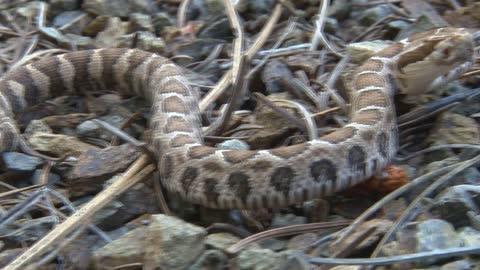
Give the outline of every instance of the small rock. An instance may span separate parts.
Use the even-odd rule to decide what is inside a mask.
[[[228,257],[223,253],[217,250],[206,250],[195,263],[188,268],[188,270],[221,270],[228,269]]]
[[[157,37],[153,34],[149,32],[144,31],[140,31],[135,33],[137,37],[137,46],[138,48],[146,51],[153,52],[159,54],[163,54],[166,50],[166,46],[167,46],[165,42],[161,37]]]
[[[312,233],[305,233],[303,234],[297,235],[293,237],[288,241],[287,248],[290,249],[301,250],[305,250],[309,248],[311,244],[312,244],[318,240],[318,236],[316,234]]]
[[[342,20],[346,19],[350,12],[351,12],[352,6],[351,2],[348,0],[337,0],[332,3],[328,10],[328,17],[332,17],[338,20]]]
[[[119,44],[123,42],[122,38],[128,31],[128,22],[122,22],[120,18],[116,17],[110,17],[108,21],[107,25],[103,31],[99,32],[96,36],[95,41],[95,45],[100,48],[111,48],[120,47]]]
[[[3,170],[8,171],[16,171],[25,172],[32,171],[42,164],[42,160],[39,158],[26,155],[22,153],[14,152],[3,152],[1,155],[2,159],[1,160],[1,166]]]
[[[218,149],[225,150],[250,150],[250,148],[248,144],[243,141],[237,139],[233,139],[231,140],[227,140],[223,142],[216,145]]]
[[[223,40],[229,40],[232,36],[232,32],[230,28],[230,24],[228,18],[222,18],[220,19],[215,21],[211,23],[205,25],[205,27],[198,33],[198,37],[201,38],[209,38]]]
[[[154,31],[154,27],[152,23],[152,19],[150,15],[139,13],[132,13],[134,14],[130,14],[129,20],[130,24],[130,32],[141,31],[153,32]]]
[[[446,249],[451,248],[457,248],[462,246],[462,240],[456,233],[453,226],[449,223],[443,220],[437,219],[431,219],[420,223],[417,225],[416,242],[416,252],[426,252]],[[435,263],[439,261],[438,259],[426,259],[418,263],[421,265],[429,265]]]
[[[282,268],[282,270],[287,270],[291,269],[300,270],[307,270],[314,269],[316,268],[309,264],[306,254],[302,252],[295,251],[291,250],[286,251],[279,253],[285,256],[286,256],[286,261]]]
[[[209,234],[206,238],[205,245],[210,249],[216,249],[225,252],[227,248],[241,240],[237,237],[228,233],[212,233],[214,234]]]
[[[470,227],[466,227],[459,230],[458,235],[462,241],[462,246],[467,247],[469,247],[480,246],[480,231],[474,229]]]
[[[115,1],[101,0],[84,0],[83,3],[82,8],[88,12],[97,15],[103,15],[123,17],[128,17],[128,15],[135,12],[144,13],[148,14],[156,7],[152,0],[119,0]]]
[[[39,132],[32,135],[28,140],[29,143],[32,147],[34,149],[41,152],[58,157],[69,156],[79,156],[89,150],[94,149],[98,149],[98,147],[85,143],[79,140],[75,137],[58,134],[52,134]]]
[[[479,126],[474,119],[461,115],[453,113],[443,113],[437,120],[434,128],[430,134],[428,140],[434,144],[432,145],[449,144],[480,144],[480,133]]]
[[[89,24],[91,20],[87,13],[77,10],[73,11],[66,11],[59,14],[54,18],[52,23],[55,28],[61,28],[63,33],[68,33],[72,34],[81,35],[83,30],[85,26]]]
[[[253,13],[256,14],[265,14],[271,12],[271,11],[274,7],[275,1],[273,0],[265,0],[259,1],[253,0],[255,1],[248,1],[248,10]]]
[[[469,221],[468,212],[477,213],[480,202],[480,190],[478,186],[464,185],[457,185],[446,189],[436,197],[432,206],[431,211],[434,215],[449,222],[458,228],[459,227],[467,226],[471,225]]]
[[[140,227],[126,233],[122,236],[94,252],[93,264],[95,265],[95,269],[110,269],[118,267],[122,265],[138,263],[142,263],[145,255],[145,240],[148,236],[149,231],[148,231],[147,227]]]
[[[363,25],[368,26],[373,24],[381,19],[393,14],[391,8],[387,5],[379,5],[372,8],[370,8],[362,12],[362,17],[361,15],[360,21]]]
[[[79,35],[71,34],[65,34],[62,39],[57,39],[58,43],[63,47],[68,48],[75,48],[80,50],[84,50],[89,49],[93,47],[93,40],[89,37]]]
[[[35,133],[39,132],[48,133],[53,133],[53,130],[42,120],[32,120],[27,126],[23,134],[25,136],[28,138],[29,137]]]
[[[165,27],[169,26],[173,26],[172,20],[168,14],[168,13],[163,12],[159,12],[152,15],[152,22],[157,36],[160,36],[163,31]]]
[[[49,3],[50,4],[49,15],[56,15],[64,11],[68,11],[79,10],[81,1],[77,0],[50,0]]]
[[[441,266],[439,270],[469,270],[478,269],[475,267],[479,266],[473,262],[466,260],[460,260],[452,262],[451,262]]]
[[[268,61],[264,68],[261,74],[262,80],[266,87],[267,93],[271,94],[283,92],[286,90],[286,86],[289,80],[294,79],[293,74],[285,63],[276,59]]]
[[[153,215],[151,219],[151,223],[148,227],[148,233],[146,243],[146,250],[144,267],[147,269],[185,269],[195,261],[205,250],[204,240],[207,233],[203,228],[187,223],[182,220],[175,217],[160,214],[158,215]]]
[[[287,226],[304,224],[307,222],[306,217],[301,216],[297,216],[293,214],[277,214],[273,219],[271,224],[271,228],[278,228]]]
[[[278,270],[282,269],[282,265],[284,265],[286,260],[285,256],[267,249],[256,249],[252,250],[244,250],[236,257],[234,261],[234,265],[235,269],[246,270]]]
[[[95,36],[106,28],[110,19],[110,17],[105,15],[101,15],[96,17],[83,29],[83,33],[86,35],[91,36]]]
[[[305,214],[306,217],[308,217],[308,222],[323,222],[327,221],[329,213],[330,207],[330,205],[328,201],[323,199],[315,199],[313,200],[307,201],[303,203],[303,210]]]
[[[68,177],[68,183],[72,193],[78,196],[88,193],[100,190],[103,182],[118,172],[123,172],[140,154],[135,147],[128,144],[124,144],[119,146],[113,146],[102,149],[94,149],[90,150],[78,157],[78,161],[71,171]]]
[[[82,124],[77,125],[76,130],[76,134],[83,137],[95,137],[97,136],[99,131],[102,129],[98,124],[91,120],[87,120],[81,123]]]

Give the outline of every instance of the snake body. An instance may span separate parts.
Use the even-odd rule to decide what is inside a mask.
[[[153,134],[152,145],[157,158],[162,181],[167,190],[192,202],[215,208],[247,208],[278,207],[332,194],[363,181],[386,167],[396,153],[398,146],[398,136],[393,98],[396,92],[407,92],[424,91],[443,81],[453,78],[472,65],[473,46],[472,37],[465,29],[443,28],[416,35],[390,46],[371,57],[357,70],[352,80],[351,119],[347,125],[317,139],[300,144],[275,149],[251,151],[221,150],[203,145],[197,97],[184,76],[181,68],[161,56],[135,49],[99,49],[74,52],[44,58],[6,73],[0,81],[0,152],[14,150],[17,146],[19,133],[13,117],[28,107],[55,96],[81,93],[92,90],[115,89],[122,94],[142,96],[152,102],[150,126]],[[407,70],[416,65],[432,69],[424,75]],[[415,73],[413,83],[408,77]]]

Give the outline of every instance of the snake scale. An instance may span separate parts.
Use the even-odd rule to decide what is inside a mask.
[[[443,28],[418,34],[390,46],[371,57],[357,70],[352,79],[351,120],[344,126],[320,138],[300,144],[268,150],[245,151],[231,150],[220,150],[203,144],[197,95],[190,86],[181,69],[166,58],[136,49],[100,49],[80,51],[47,57],[10,71],[0,80],[0,151],[12,151],[18,146],[19,130],[15,123],[14,116],[28,107],[55,96],[75,94],[93,90],[114,89],[122,94],[143,96],[152,103],[150,125],[153,135],[151,144],[157,159],[162,183],[167,190],[191,202],[214,208],[248,208],[279,207],[331,194],[356,184],[379,172],[386,167],[396,153],[398,144],[395,108],[393,101],[394,93],[414,94],[427,91],[446,81],[454,79],[471,66],[473,61],[473,43],[471,34],[465,29]]]

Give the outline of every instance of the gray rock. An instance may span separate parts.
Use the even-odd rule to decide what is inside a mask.
[[[216,39],[227,40],[231,38],[233,36],[230,28],[230,24],[228,18],[224,17],[217,20],[211,23],[205,25],[205,28],[204,28],[199,32],[198,37],[201,38],[211,38]]]
[[[136,12],[149,14],[154,10],[156,6],[152,0],[119,0],[115,1],[101,0],[85,0],[83,3],[82,8],[88,12],[97,15],[106,15],[114,17],[116,16],[121,17],[128,17],[129,14]]]
[[[276,93],[285,92],[288,85],[287,86],[288,81],[294,78],[293,74],[288,66],[282,61],[275,59],[268,61],[263,69],[261,74],[261,78],[266,88],[268,94],[272,94]]]
[[[305,224],[307,221],[306,217],[301,216],[297,216],[293,214],[278,214],[274,216],[274,217],[271,224],[271,228],[278,228],[292,225],[296,225]]]
[[[439,270],[470,270],[477,269],[475,263],[467,260],[460,260],[452,262],[451,262],[441,266]]]
[[[227,140],[223,142],[216,145],[218,149],[225,150],[250,150],[250,149],[249,145],[245,142],[240,140],[234,139],[230,140]]]
[[[86,136],[94,137],[98,136],[99,133],[101,129],[101,127],[91,120],[87,120],[76,126],[76,132],[79,136],[88,137]]]
[[[10,171],[20,171],[25,172],[32,171],[42,164],[42,160],[39,158],[26,155],[22,153],[14,152],[3,152],[1,155],[1,166],[3,170]]]
[[[95,45],[100,48],[109,47],[121,47],[122,43],[124,40],[123,36],[128,32],[128,22],[122,22],[121,18],[115,17],[110,17],[106,25],[105,29],[97,34],[95,40]]]
[[[206,250],[195,263],[188,268],[190,270],[206,270],[204,269],[213,270],[220,270],[227,269],[228,265],[228,257],[223,253],[217,250]]]
[[[316,269],[311,265],[309,263],[306,254],[300,251],[292,250],[288,250],[280,253],[286,257],[286,261],[284,265],[280,268],[283,270],[295,269],[298,270],[305,270]]]
[[[80,35],[85,27],[91,20],[87,13],[77,10],[73,11],[66,11],[59,14],[54,18],[52,23],[55,28],[61,28],[63,33],[67,33]]]
[[[152,23],[152,19],[150,15],[146,14],[138,13],[132,13],[134,14],[130,14],[129,18],[130,26],[130,32],[141,31],[145,31],[152,32],[154,31],[154,27]]]
[[[477,122],[473,119],[459,114],[451,113],[443,113],[437,120],[434,128],[430,134],[428,140],[435,145],[446,144],[480,144],[480,131]]]
[[[170,26],[174,25],[173,24],[171,17],[166,13],[164,12],[159,12],[152,15],[152,21],[155,31],[155,33],[159,36],[160,36],[165,27]]]
[[[273,0],[251,0],[249,1],[248,2],[248,10],[253,13],[258,14],[267,14],[271,12],[271,11],[274,7],[275,1]]]
[[[226,251],[227,248],[241,240],[239,238],[235,236],[228,233],[214,233],[208,235],[205,242],[206,246],[210,249],[215,249],[223,251]]]
[[[287,247],[288,249],[305,250],[309,248],[311,244],[312,244],[318,240],[318,238],[317,234],[313,233],[306,233],[298,235],[297,235],[291,238],[288,242]]]
[[[50,4],[49,15],[55,15],[60,13],[64,11],[69,11],[78,10],[80,7],[81,1],[79,0],[50,0],[49,3]]]
[[[464,185],[458,185],[446,189],[436,197],[432,206],[431,211],[433,214],[451,223],[456,227],[460,227],[472,225],[468,216],[468,212],[479,213],[480,197],[480,189],[478,186]]]
[[[379,5],[372,8],[370,8],[362,12],[362,17],[361,15],[360,21],[362,24],[367,26],[371,25],[381,19],[385,17],[393,14],[391,9],[390,9],[389,5]]]
[[[53,131],[44,121],[40,120],[32,120],[27,126],[24,132],[24,134],[27,138],[34,134],[35,133],[39,132],[46,133],[53,133]]]
[[[65,34],[62,38],[57,40],[57,41],[62,47],[69,48],[74,48],[79,50],[83,50],[92,48],[93,46],[93,40],[89,37],[73,34]]]
[[[205,250],[204,240],[207,233],[203,228],[187,223],[182,220],[175,217],[160,214],[152,216],[146,243],[146,250],[144,267],[147,269],[184,269],[191,265]]]
[[[471,246],[471,247],[476,246],[480,246],[480,231],[474,229],[470,227],[466,227],[459,230],[458,235],[462,241],[462,246],[468,247]]]
[[[250,250],[244,250],[236,257],[234,261],[235,269],[248,270],[280,270],[285,263],[286,259],[284,255],[277,253],[267,249],[254,249]]]
[[[143,50],[153,52],[159,54],[163,54],[166,50],[166,46],[167,46],[165,42],[161,37],[157,37],[153,34],[149,32],[143,31],[139,32],[136,32],[137,38],[137,47]]]
[[[111,269],[122,265],[142,262],[145,255],[145,239],[148,235],[148,231],[147,227],[139,227],[129,232],[94,252],[93,264],[95,265],[95,269]]]
[[[443,220],[437,219],[431,219],[420,223],[417,225],[416,240],[416,252],[426,252],[439,250],[451,248],[457,248],[462,246],[462,240],[455,231],[453,226],[449,223]],[[430,259],[426,260],[423,260],[418,264],[422,265],[426,265],[433,264],[439,261],[436,259]]]

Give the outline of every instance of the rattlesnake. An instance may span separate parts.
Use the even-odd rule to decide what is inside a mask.
[[[418,34],[390,46],[371,57],[358,69],[352,79],[351,120],[347,125],[318,139],[295,145],[275,149],[251,151],[219,150],[203,144],[197,97],[183,74],[182,69],[163,57],[136,49],[101,49],[81,51],[48,57],[11,71],[4,75],[0,82],[0,152],[16,149],[19,137],[13,116],[28,107],[51,97],[93,90],[115,89],[122,94],[143,96],[152,103],[150,126],[153,134],[151,145],[156,155],[163,185],[170,191],[192,202],[215,208],[246,208],[277,207],[300,202],[339,191],[366,179],[385,168],[396,153],[398,143],[395,110],[393,99],[394,93],[418,94],[457,77],[473,64],[473,40],[468,31],[462,29],[444,28]]]

